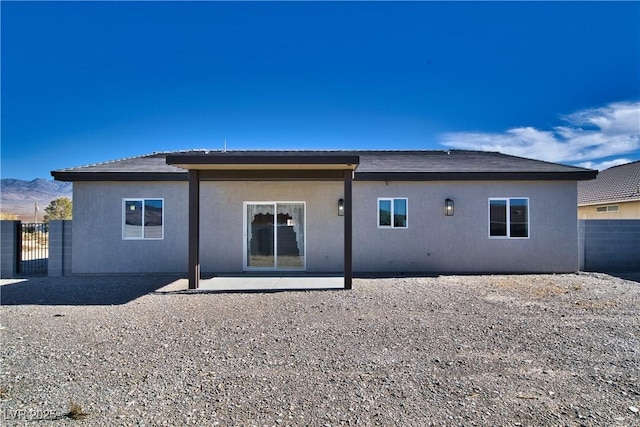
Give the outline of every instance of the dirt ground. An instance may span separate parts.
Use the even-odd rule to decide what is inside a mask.
[[[0,416],[4,425],[21,425],[34,420],[43,425],[74,424],[71,414],[83,419],[82,425],[112,425],[329,426],[348,425],[469,426],[640,426],[640,274],[611,275],[592,273],[552,275],[505,275],[410,277],[355,279],[353,290],[255,293],[198,293],[173,291],[183,278],[165,276],[97,276],[1,281]]]

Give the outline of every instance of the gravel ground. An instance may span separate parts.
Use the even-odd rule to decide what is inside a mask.
[[[329,291],[209,294],[170,291],[184,285],[184,280],[166,276],[111,276],[31,279],[25,282],[1,281],[0,420],[6,425],[122,425],[319,426],[358,425],[625,426],[640,425],[640,274],[628,274],[624,278],[595,273],[559,275],[456,276],[356,279],[352,291]],[[82,422],[69,418],[69,412],[87,413]]]

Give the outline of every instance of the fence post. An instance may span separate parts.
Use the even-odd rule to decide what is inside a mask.
[[[70,274],[71,258],[71,220],[51,220],[49,223],[49,248],[48,275],[51,277],[58,277]]]
[[[0,225],[0,278],[15,278],[18,272],[18,264],[20,260],[20,236],[21,232],[20,227],[20,221],[8,220],[1,220]]]
[[[49,220],[49,249],[48,272],[48,276],[55,277],[63,276],[63,224],[61,220]]]
[[[72,220],[63,220],[63,255],[62,270],[64,276],[72,274]]]
[[[48,276],[53,277],[65,276],[65,254],[67,245],[65,233],[65,220],[49,220],[49,249],[48,272]]]

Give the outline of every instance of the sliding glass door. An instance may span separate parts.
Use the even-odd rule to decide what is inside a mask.
[[[246,268],[257,268],[272,269],[276,266],[275,261],[274,220],[275,205],[271,204],[247,204],[246,227],[247,240],[246,244],[247,248]]]
[[[305,202],[245,202],[245,268],[251,270],[305,270]]]

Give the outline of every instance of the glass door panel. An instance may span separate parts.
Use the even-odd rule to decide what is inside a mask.
[[[247,267],[256,268],[275,268],[274,212],[274,204],[247,204],[247,219],[246,223],[247,229]]]
[[[305,270],[305,203],[247,203],[246,208],[246,230],[247,242],[246,267],[250,269]]]
[[[305,265],[304,253],[305,247],[305,238],[304,233],[305,227],[304,203],[277,203],[277,225],[276,236],[277,258],[276,262],[278,268],[283,270],[290,269],[299,270],[304,269]]]

